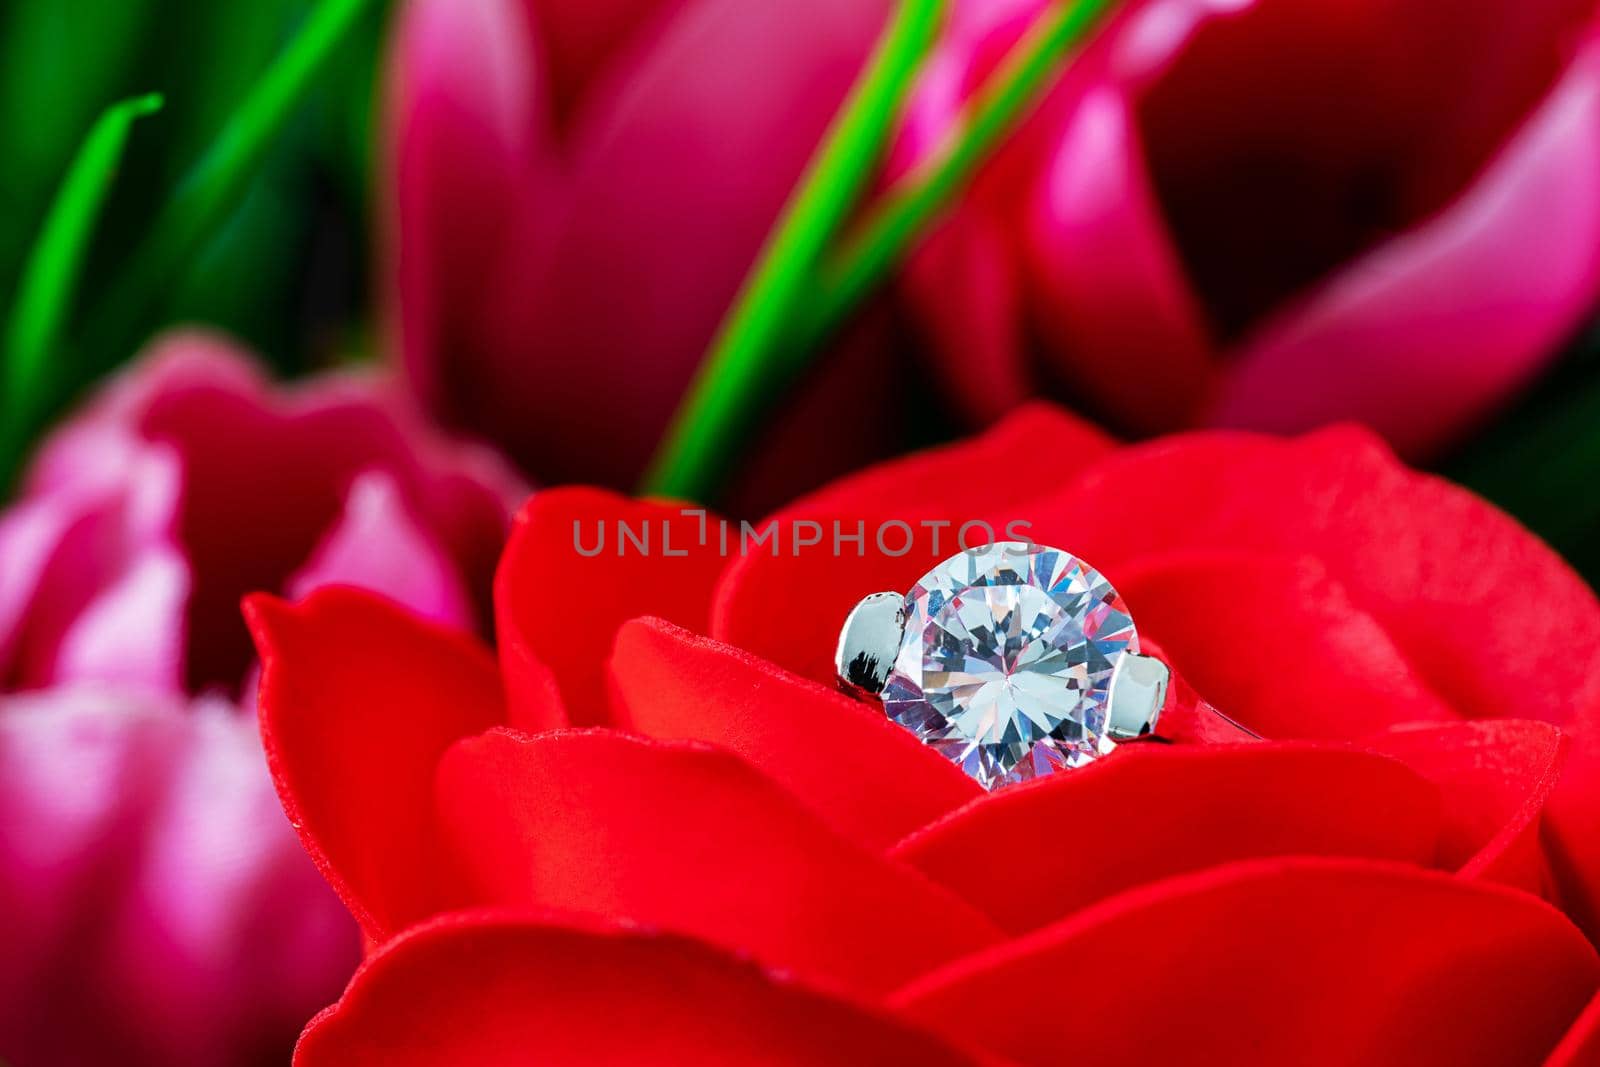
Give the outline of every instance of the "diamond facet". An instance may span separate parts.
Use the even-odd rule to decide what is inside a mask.
[[[959,553],[924,575],[905,598],[905,632],[882,698],[888,717],[955,762],[987,790],[1086,763],[1109,751],[1113,743],[1107,730],[1107,709],[1113,673],[1123,654],[1138,652],[1137,634],[1122,598],[1097,571],[1060,549],[1019,542],[1000,542]]]

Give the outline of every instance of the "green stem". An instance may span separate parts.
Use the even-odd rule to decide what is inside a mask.
[[[178,185],[156,219],[146,240],[138,247],[87,330],[86,350],[119,358],[140,339],[136,335],[159,298],[229,209],[238,202],[275,138],[326,62],[377,0],[324,0],[307,18],[301,28],[237,108],[207,151]]]
[[[766,326],[761,336],[741,336],[736,361],[727,354],[726,334],[711,353],[679,409],[644,486],[651,493],[702,498],[708,494],[765,404],[804,370],[806,364],[899,263],[936,219],[968,185],[978,169],[1041,101],[1061,71],[1061,61],[1098,24],[1113,0],[1070,0],[1046,13],[974,98],[952,144],[893,191],[833,257],[809,259],[813,271],[782,308],[767,308],[769,314],[785,309],[790,315]]]
[[[926,53],[934,41],[943,14],[943,0],[903,0],[780,219],[691,386],[644,480],[643,491],[654,495],[700,497],[709,489],[732,440],[742,434],[753,415],[750,397],[763,391],[771,352],[782,343],[797,303],[828,245],[858,201],[875,168],[895,118]]]
[[[1046,14],[969,106],[960,137],[922,172],[891,192],[866,224],[825,264],[817,281],[818,293],[799,332],[808,349],[832,335],[901,261],[942,212],[967,188],[978,169],[1033,110],[1062,70],[1061,61],[1098,22],[1112,0],[1075,0]]]
[[[162,97],[152,94],[122,101],[105,110],[90,130],[67,171],[25,265],[5,333],[3,376],[0,380],[0,491],[9,485],[26,446],[58,385],[52,359],[57,356],[89,244],[114,180],[134,122],[161,109]]]

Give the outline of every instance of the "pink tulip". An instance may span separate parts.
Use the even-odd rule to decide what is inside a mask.
[[[1592,0],[1467,0],[1144,0],[1122,9],[914,264],[906,288],[929,334],[942,382],[980,420],[1040,391],[1061,394],[1139,433],[1198,423],[1288,431],[1336,419],[1362,419],[1412,455],[1429,455],[1476,427],[1542,369],[1594,308],[1600,289],[1600,39]],[[950,29],[921,86],[898,158],[901,168],[928,154],[959,125],[958,106],[1044,7],[1044,0],[958,0]]]
[[[629,484],[640,473],[784,201],[876,38],[890,0],[411,0],[403,9],[391,51],[388,193],[393,326],[410,380],[433,411],[496,441],[543,482],[577,480]],[[790,489],[844,470],[883,445],[893,421],[892,382],[882,353],[845,348],[789,404],[748,477]]]
[[[0,1052],[13,1064],[46,1067],[85,1064],[223,1065],[281,1063],[297,1029],[354,967],[359,946],[346,914],[306,859],[275,801],[253,719],[222,700],[197,704],[105,687],[68,686],[0,699],[0,942],[6,946],[5,968],[0,969]]]
[[[267,587],[295,597],[326,583],[363,585],[441,622],[474,629],[486,623],[489,580],[520,485],[493,455],[438,439],[381,379],[351,374],[279,391],[223,340],[185,333],[165,339],[43,444],[17,501],[0,516],[0,694],[0,781],[0,940],[7,948],[0,988],[0,1059],[28,1067],[86,1063],[213,1065],[281,1062],[299,1025],[347,979],[358,955],[356,932],[303,853],[274,799],[253,718],[254,658],[237,606],[243,594]]]

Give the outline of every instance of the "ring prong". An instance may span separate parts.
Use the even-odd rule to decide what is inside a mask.
[[[1119,741],[1130,740],[1153,733],[1165,702],[1170,679],[1170,669],[1160,659],[1135,653],[1125,653],[1113,672],[1108,698],[1107,729],[1111,737]]]
[[[846,690],[877,697],[884,689],[900,646],[905,623],[905,597],[896,591],[871,594],[862,599],[848,615],[843,625],[836,651],[835,664],[840,683]]]

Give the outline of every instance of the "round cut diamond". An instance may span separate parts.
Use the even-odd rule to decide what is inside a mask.
[[[938,565],[914,586],[905,601],[906,625],[894,667],[882,694],[887,715],[959,765],[988,790],[1088,762],[1108,751],[1107,706],[1114,670],[1124,653],[1138,653],[1137,634],[1121,597],[1100,574],[1069,553],[1045,546],[1018,542],[1001,542],[966,551]]]

